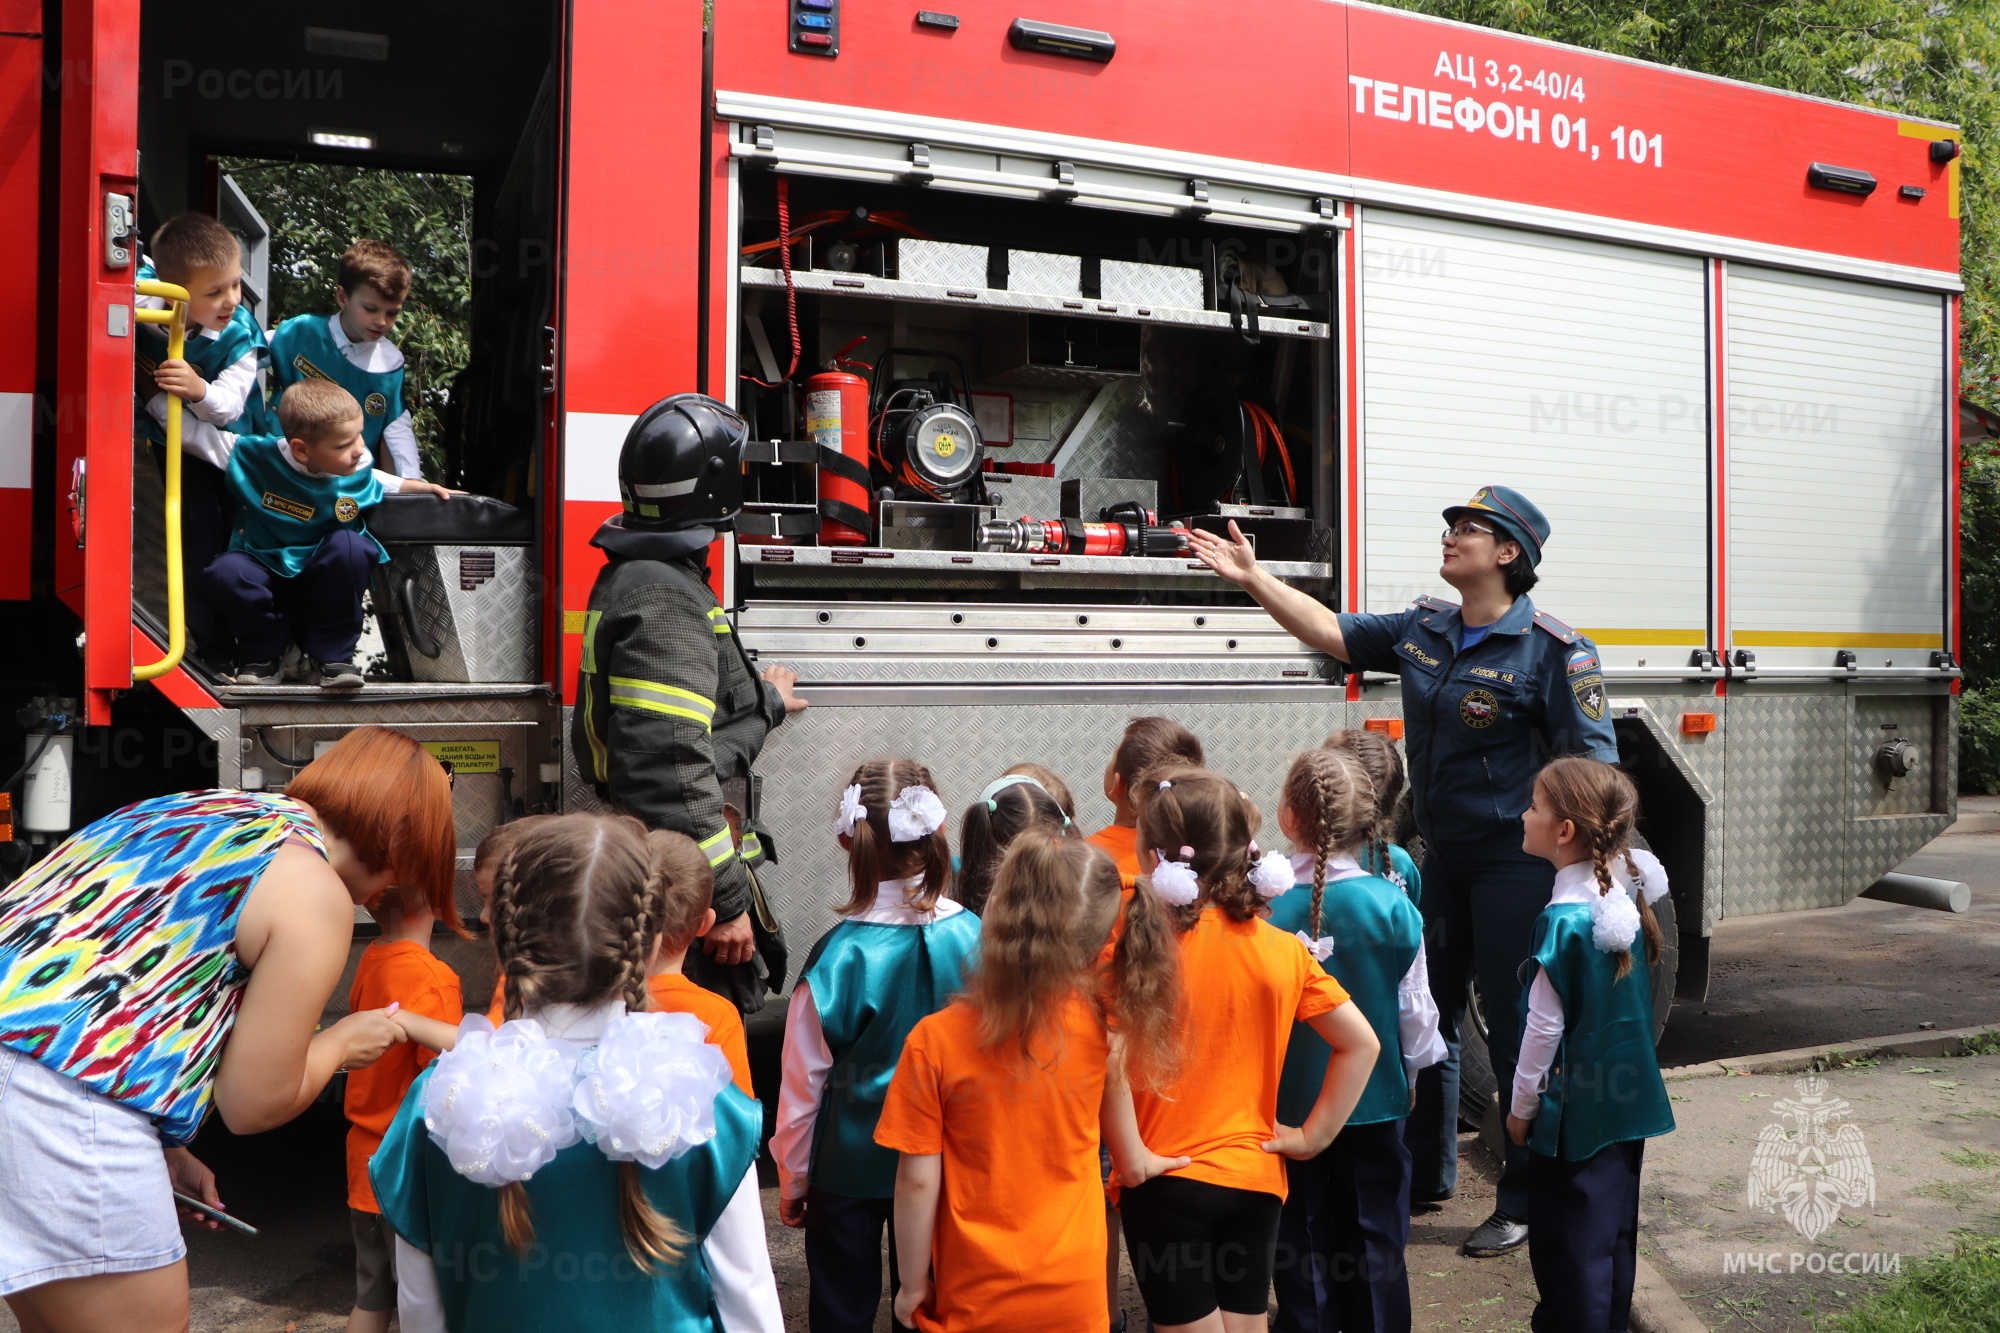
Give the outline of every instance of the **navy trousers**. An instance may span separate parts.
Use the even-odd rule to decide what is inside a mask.
[[[316,662],[350,661],[362,627],[362,601],[378,551],[367,534],[343,529],[329,534],[312,553],[299,575],[288,579],[271,571],[245,552],[228,551],[216,557],[207,568],[207,583],[216,608],[237,640],[240,661],[247,664],[278,661],[290,636]]]
[[[1466,980],[1477,975],[1490,1055],[1503,1106],[1507,1103],[1519,1051],[1521,974],[1530,954],[1536,920],[1552,894],[1554,870],[1550,863],[1521,851],[1518,819],[1509,834],[1477,845],[1429,844],[1422,870],[1425,943],[1430,981],[1449,1055],[1444,1062],[1419,1072],[1416,1105],[1405,1124],[1413,1161],[1412,1192],[1418,1198],[1442,1197],[1456,1188],[1460,1083],[1458,1030],[1467,1006]],[[1528,1216],[1528,1150],[1509,1144],[1495,1203],[1499,1210],[1517,1219]]]
[[[1581,1163],[1532,1153],[1529,1257],[1540,1297],[1530,1320],[1535,1333],[1622,1333],[1628,1327],[1636,1264],[1636,1235],[1644,1139],[1612,1143]]]
[[[1409,1228],[1411,1157],[1404,1140],[1403,1120],[1344,1127],[1329,1148],[1313,1160],[1287,1162],[1288,1192],[1281,1216],[1274,1286],[1279,1308],[1273,1328],[1286,1333],[1409,1333],[1412,1315],[1405,1257]]]
[[[808,1188],[804,1246],[809,1278],[809,1333],[872,1333],[882,1298],[882,1249],[887,1232],[891,1295],[900,1280],[895,1246],[892,1198],[860,1199]]]

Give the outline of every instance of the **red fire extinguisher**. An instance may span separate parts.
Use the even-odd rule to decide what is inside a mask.
[[[818,444],[817,495],[821,523],[819,539],[822,545],[867,545],[871,539],[872,520],[869,507],[868,380],[845,369],[829,369],[809,377],[805,384],[805,433]],[[857,339],[834,356],[829,367],[870,367],[845,359],[845,353],[864,340]]]

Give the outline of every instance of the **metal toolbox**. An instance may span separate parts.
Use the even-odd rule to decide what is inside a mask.
[[[1013,518],[1024,517],[1051,518],[1061,516],[1062,482],[1055,478],[1011,473],[992,472],[982,476],[989,500],[1002,517]]]
[[[485,497],[390,496],[369,515],[369,529],[390,553],[390,563],[376,566],[373,576],[374,604],[396,674],[420,683],[530,683],[539,679],[537,646],[540,597],[532,513]]]

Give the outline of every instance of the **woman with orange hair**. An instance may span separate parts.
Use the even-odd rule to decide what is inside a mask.
[[[212,1175],[185,1150],[213,1104],[234,1133],[255,1133],[287,1123],[311,1104],[336,1070],[369,1064],[405,1035],[387,1010],[360,1012],[315,1031],[349,953],[354,908],[395,883],[423,892],[439,917],[456,926],[452,889],[455,847],[449,779],[436,760],[403,734],[371,726],[349,733],[276,795],[220,790],[176,794],[131,805],[82,829],[0,895],[0,1292],[29,1333],[118,1327],[138,1333],[188,1327],[189,1283],[171,1188],[217,1203]]]

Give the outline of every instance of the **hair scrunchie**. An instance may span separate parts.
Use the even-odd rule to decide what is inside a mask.
[[[867,811],[862,799],[862,789],[859,783],[849,785],[843,792],[840,805],[833,824],[834,833],[841,836],[850,836],[854,828],[867,817]]]
[[[578,1048],[548,1036],[535,1020],[513,1020],[496,1030],[482,1014],[464,1017],[454,1049],[440,1054],[428,1083],[423,1111],[427,1133],[460,1175],[490,1188],[526,1180],[581,1136],[570,1106]]]
[[[1248,881],[1261,898],[1267,901],[1272,900],[1290,890],[1295,883],[1289,857],[1281,852],[1274,851],[1264,855],[1255,863],[1248,876]]]
[[[948,812],[939,797],[928,786],[914,784],[903,789],[891,802],[887,815],[890,840],[894,843],[910,843],[929,836],[943,826],[948,817]]]
[[[1147,878],[1153,892],[1168,906],[1181,907],[1190,905],[1198,899],[1200,892],[1198,877],[1192,865],[1187,862],[1171,859],[1165,851],[1157,851],[1158,863]],[[1182,854],[1192,857],[1192,849],[1183,847]]]
[[[572,1099],[583,1139],[594,1144],[611,1161],[632,1161],[654,1170],[716,1136],[714,1101],[733,1077],[728,1060],[720,1048],[708,1043],[706,1025],[689,1013],[626,1013],[610,1023],[596,1045],[584,1051]]]

